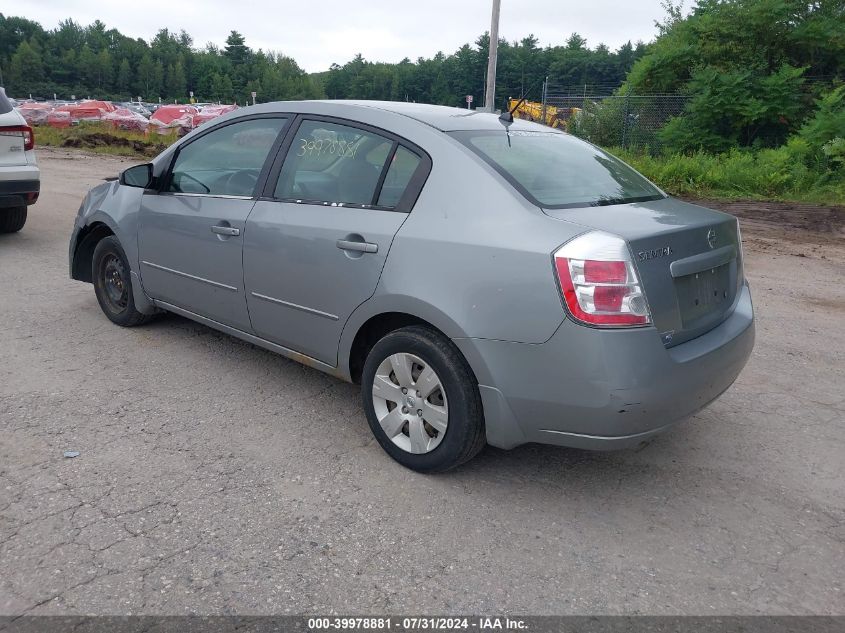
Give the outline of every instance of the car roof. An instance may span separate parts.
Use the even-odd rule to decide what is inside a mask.
[[[498,115],[480,111],[446,106],[405,102],[354,100],[323,100],[321,103],[378,109],[408,117],[442,131],[485,130],[501,130],[503,124]],[[552,132],[551,128],[516,119],[512,124],[511,130],[543,130]]]

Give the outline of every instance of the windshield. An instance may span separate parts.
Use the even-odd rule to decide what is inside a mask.
[[[571,135],[557,132],[529,131],[507,131],[504,127],[500,130],[454,132],[454,136],[492,166],[534,204],[546,208],[558,208],[592,206],[648,201],[665,197],[656,187],[636,171],[604,151]]]

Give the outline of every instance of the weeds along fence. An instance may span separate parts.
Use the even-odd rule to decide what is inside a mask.
[[[559,127],[600,146],[621,148],[654,153],[661,150],[662,144],[659,132],[671,118],[683,114],[689,96],[676,94],[617,94],[587,85],[579,95],[577,89],[558,87],[548,84],[543,93],[543,107],[546,122]]]

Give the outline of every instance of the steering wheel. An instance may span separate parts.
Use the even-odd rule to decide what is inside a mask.
[[[227,195],[252,195],[258,180],[258,175],[251,171],[240,171],[234,172],[226,178],[223,188]]]

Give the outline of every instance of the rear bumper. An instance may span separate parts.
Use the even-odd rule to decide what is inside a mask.
[[[16,207],[34,204],[37,200],[40,190],[40,184],[38,168],[33,166],[27,167],[15,168],[14,174],[7,174],[0,170],[0,208]],[[14,175],[14,180],[8,177]]]
[[[747,286],[743,286],[734,313],[718,327],[688,342],[666,349],[654,328],[622,330],[599,330],[565,321],[548,342],[535,345],[476,339],[454,339],[477,374],[484,404],[488,443],[506,449],[523,443],[534,442],[591,449],[613,449],[634,446],[700,410],[729,388],[745,365],[752,351],[755,334],[751,297]]]

